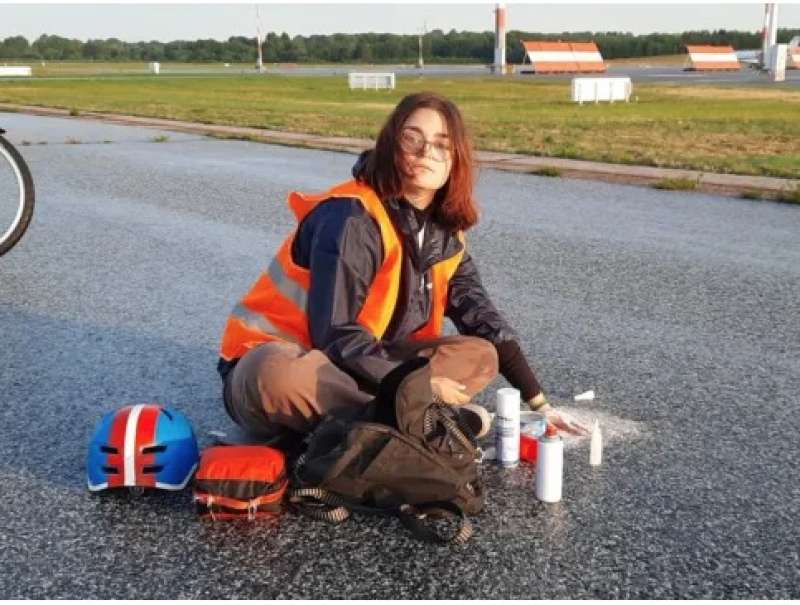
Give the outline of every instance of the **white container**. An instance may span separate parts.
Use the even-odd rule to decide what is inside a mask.
[[[31,67],[27,66],[0,66],[0,76],[4,76],[17,77],[21,76],[28,77],[32,75],[32,71]]]
[[[606,102],[622,101],[629,102],[632,92],[632,83],[630,77],[577,77],[572,79],[572,101],[578,103],[608,101]]]
[[[602,435],[599,424],[599,420],[595,418],[592,428],[590,442],[590,466],[599,466],[602,461],[602,450],[603,446],[602,441]]]
[[[377,72],[350,72],[348,75],[348,85],[350,89],[361,89],[363,90],[372,89],[376,90],[381,89],[394,89],[396,83],[395,74],[392,72],[381,73]]]
[[[496,400],[495,426],[497,461],[502,467],[516,467],[519,463],[520,429],[520,415],[521,395],[519,390],[512,388],[502,388],[497,391]]]
[[[576,402],[589,401],[593,401],[595,398],[595,394],[594,390],[590,390],[585,392],[578,395],[574,396],[574,401]]]
[[[563,441],[552,427],[548,427],[547,432],[539,440],[535,480],[535,495],[541,502],[552,503],[559,502],[562,497],[563,473]]]

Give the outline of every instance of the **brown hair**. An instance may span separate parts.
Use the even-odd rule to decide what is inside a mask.
[[[381,199],[400,196],[402,192],[402,178],[411,176],[404,171],[399,138],[405,122],[414,111],[420,108],[428,108],[438,111],[446,121],[451,149],[452,166],[447,181],[435,194],[433,213],[434,220],[452,231],[469,229],[478,222],[478,210],[473,194],[475,174],[472,144],[460,112],[454,103],[439,94],[431,92],[421,92],[404,97],[390,115],[380,131],[374,148],[356,170],[355,175],[356,179],[371,186]]]

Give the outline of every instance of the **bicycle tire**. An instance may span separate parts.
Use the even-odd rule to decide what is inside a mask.
[[[17,213],[14,220],[10,226],[0,225],[0,256],[4,255],[15,246],[28,228],[32,218],[35,200],[35,194],[33,180],[29,169],[21,155],[12,144],[0,135],[0,161],[8,161],[11,165],[21,186],[20,199],[20,209]]]

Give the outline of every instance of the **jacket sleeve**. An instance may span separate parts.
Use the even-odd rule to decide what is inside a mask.
[[[365,328],[357,322],[357,317],[365,301],[369,288],[382,261],[382,243],[378,226],[357,202],[335,200],[323,205],[324,215],[318,217],[308,248],[308,258],[311,277],[307,308],[312,345],[326,354],[333,363],[356,378],[362,386],[376,390],[382,378],[398,365],[398,361],[390,360],[381,343]]]
[[[513,387],[520,390],[524,401],[528,401],[539,394],[542,390],[534,371],[522,350],[517,335],[493,304],[483,286],[475,263],[466,252],[457,270],[450,282],[447,315],[454,323],[461,334],[481,337],[488,340],[494,344],[498,354],[499,371]]]
[[[459,265],[449,284],[448,301],[446,316],[451,319],[461,334],[481,337],[497,345],[505,341],[512,340],[518,341],[517,335],[494,305],[484,287],[477,268],[469,253],[465,253]]]

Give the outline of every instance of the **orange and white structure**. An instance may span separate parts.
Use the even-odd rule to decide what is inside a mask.
[[[606,71],[606,65],[598,48],[594,42],[567,42],[535,41],[522,41],[527,57],[533,68],[532,72],[537,74],[556,73],[602,73]]]
[[[495,10],[495,36],[494,59],[493,71],[498,74],[503,75],[506,69],[506,9],[504,3],[497,3]]]
[[[714,71],[737,70],[741,69],[741,64],[732,46],[696,45],[687,45],[686,47],[688,54],[688,64],[684,69],[694,71]]]

